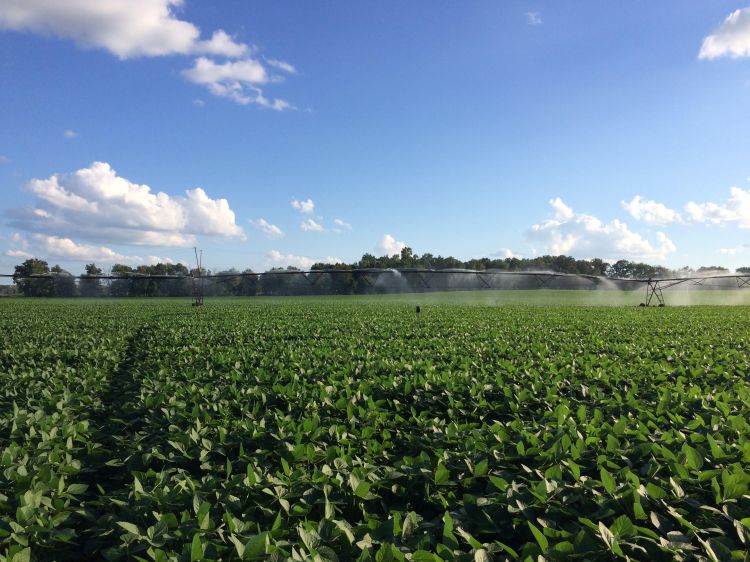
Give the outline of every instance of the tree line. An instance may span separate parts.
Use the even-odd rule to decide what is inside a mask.
[[[534,271],[599,276],[605,278],[640,279],[687,276],[709,272],[730,273],[728,269],[720,266],[705,266],[694,270],[688,267],[674,270],[661,266],[623,260],[609,263],[601,259],[582,260],[563,255],[547,255],[530,258],[480,258],[463,261],[453,257],[435,256],[429,253],[418,255],[406,246],[399,254],[378,257],[366,253],[355,263],[316,263],[311,266],[312,273],[306,276],[290,274],[300,270],[293,267],[271,269],[259,277],[250,269],[232,269],[213,272],[190,269],[186,265],[162,263],[132,267],[121,264],[114,264],[107,274],[116,278],[102,281],[103,270],[94,263],[86,264],[80,276],[76,276],[57,265],[50,267],[44,259],[31,258],[16,266],[13,277],[15,292],[30,297],[158,297],[191,296],[197,288],[206,296],[235,296],[313,294],[354,294],[380,292],[423,290],[427,285],[424,276],[411,274],[392,283],[373,283],[371,278],[356,271],[366,269],[419,270],[461,270],[523,272]],[[750,274],[750,266],[736,269],[737,274]],[[333,269],[339,271],[334,275],[323,275],[316,272]],[[176,279],[153,279],[144,276],[176,276]],[[215,276],[197,281],[192,277],[199,274]],[[6,286],[0,294],[10,292]]]

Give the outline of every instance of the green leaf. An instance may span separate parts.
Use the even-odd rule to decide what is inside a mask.
[[[370,493],[370,484],[365,481],[360,481],[355,490],[355,495],[361,498],[366,499],[372,499],[373,496]]]
[[[502,492],[506,491],[509,485],[507,481],[500,477],[496,476],[489,476],[489,479],[495,488]]]
[[[118,521],[117,524],[124,529],[132,534],[140,536],[140,532],[138,527],[134,524],[129,522],[122,521]]]
[[[229,537],[230,541],[234,544],[235,548],[240,559],[244,559],[245,545],[240,541],[241,540],[232,533]]]
[[[703,465],[703,458],[697,450],[686,443],[684,443],[682,447],[682,451],[685,456],[685,464],[689,469],[696,470],[700,470]]]
[[[88,485],[84,484],[72,484],[67,488],[67,492],[71,494],[72,495],[76,495],[84,493],[88,488]]]
[[[449,480],[450,476],[450,472],[449,471],[442,462],[439,463],[435,472],[434,479],[436,485],[442,485],[446,484]]]
[[[748,482],[750,478],[740,471],[731,473],[726,470],[722,471],[722,499],[725,501],[731,499],[741,498],[748,490]]]
[[[250,538],[244,545],[245,550],[243,560],[256,560],[264,558],[266,554],[267,534],[268,533],[264,532]]]
[[[31,562],[31,547],[27,547],[15,553],[11,559],[11,562]]]
[[[347,539],[350,545],[355,542],[355,538],[352,527],[348,522],[341,520],[333,520],[333,523],[343,532]]]
[[[485,459],[476,464],[474,471],[474,476],[483,476],[487,474],[489,466],[487,459]]]
[[[606,491],[611,494],[614,492],[616,486],[616,482],[613,476],[606,469],[602,467],[600,470],[600,475],[601,481]]]
[[[543,553],[546,553],[549,547],[549,543],[547,539],[539,528],[529,521],[527,523],[533,535],[540,547]]]
[[[443,530],[442,544],[448,547],[452,550],[458,549],[459,545],[458,541],[453,531],[454,526],[452,517],[447,511],[443,518],[444,525]]]
[[[571,542],[567,541],[562,541],[555,544],[553,548],[554,551],[563,554],[571,554],[575,552],[575,546]]]
[[[576,481],[580,481],[581,473],[580,466],[572,460],[568,459],[566,462],[572,473]]]
[[[197,532],[193,536],[190,553],[190,561],[195,562],[200,561],[203,557],[203,548],[200,536]]]
[[[320,536],[315,530],[306,528],[301,524],[298,528],[298,533],[303,543],[309,552],[314,551],[316,547],[320,544],[321,540]]]
[[[633,524],[627,515],[622,515],[616,519],[610,528],[610,530],[614,535],[615,537],[620,538],[633,536],[635,532],[635,529]]]
[[[659,500],[667,497],[667,492],[660,487],[650,482],[646,485],[646,489],[649,497],[654,500]]]
[[[200,530],[205,530],[209,529],[211,521],[210,518],[210,512],[211,504],[205,501],[201,503],[199,510],[197,514],[197,518]]]

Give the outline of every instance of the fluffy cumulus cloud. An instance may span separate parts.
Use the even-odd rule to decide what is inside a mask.
[[[329,256],[317,259],[305,256],[301,256],[292,254],[285,254],[276,250],[271,250],[266,256],[266,261],[269,266],[283,267],[292,266],[300,269],[307,270],[315,263],[322,263],[333,264],[343,262],[340,258]]]
[[[375,250],[378,256],[382,256],[384,255],[391,256],[396,254],[400,254],[401,250],[406,247],[405,243],[396,239],[395,237],[390,234],[385,234],[381,240],[376,244]]]
[[[737,9],[728,16],[715,32],[704,39],[699,54],[700,59],[713,59],[721,57],[737,58],[750,56],[750,7]]]
[[[300,227],[302,231],[309,232],[323,232],[324,228],[322,225],[311,218],[309,218],[304,220],[300,223]]]
[[[184,196],[175,196],[160,192],[153,192],[148,185],[138,184],[119,176],[106,162],[95,162],[90,166],[69,174],[55,174],[46,179],[34,179],[27,184],[26,189],[38,197],[36,207],[15,208],[7,212],[14,226],[24,230],[72,239],[82,239],[96,243],[169,246],[190,246],[195,244],[197,235],[244,238],[244,232],[235,222],[235,215],[226,199],[212,199],[201,187],[186,190]]]
[[[291,104],[281,99],[268,99],[258,85],[269,82],[269,75],[263,63],[253,57],[253,51],[247,44],[237,41],[223,30],[217,30],[208,38],[203,37],[199,28],[192,23],[179,18],[176,12],[184,4],[183,0],[109,0],[105,1],[77,0],[54,1],[48,0],[4,0],[0,4],[0,29],[24,31],[71,39],[83,47],[104,49],[121,59],[174,55],[193,55],[198,57],[191,68],[182,73],[189,81],[206,86],[211,93],[243,105],[252,103],[279,110],[292,108]],[[284,73],[294,74],[297,70],[289,63],[275,59],[265,59],[268,65]],[[208,56],[235,60],[218,62]],[[273,81],[280,81],[282,77],[276,76]]]
[[[77,0],[54,1],[46,0],[4,0],[0,5],[0,28],[38,33],[71,39],[86,48],[102,48],[123,59],[136,57],[202,53],[235,57],[244,55],[248,50],[247,46],[236,42],[222,30],[218,30],[208,40],[202,40],[200,30],[192,23],[179,19],[174,10],[182,6],[184,0],[109,0],[105,1]]]
[[[307,200],[303,201],[295,199],[290,202],[291,206],[295,209],[305,214],[309,214],[313,213],[314,209],[314,203],[312,199],[308,198]]]
[[[528,238],[534,243],[541,244],[545,253],[555,254],[566,254],[585,258],[598,257],[609,259],[662,260],[677,249],[674,244],[663,232],[657,232],[653,243],[630,229],[626,224],[618,220],[606,223],[591,215],[575,213],[571,208],[564,204],[559,197],[548,202],[553,210],[554,218],[532,226],[527,232]]]
[[[37,242],[36,246],[39,250],[40,254],[52,258],[79,261],[92,261],[115,262],[129,260],[133,260],[107,247],[87,244],[79,244],[68,238],[63,238],[55,236],[46,236],[41,234],[37,234],[33,237]]]
[[[676,222],[687,224],[733,224],[742,229],[750,229],[750,191],[737,187],[731,187],[728,200],[721,202],[705,202],[699,203],[691,201],[686,204],[682,213],[669,208],[663,204],[652,200],[645,200],[638,196],[634,197],[630,202],[622,202],[623,208],[627,211],[637,220],[641,220],[650,224],[661,225],[666,225]]]
[[[522,258],[523,256],[519,254],[508,248],[501,248],[499,251],[489,255],[490,257],[507,259],[514,258]]]
[[[141,256],[125,255],[105,246],[92,244],[78,243],[69,238],[42,234],[38,233],[34,234],[29,239],[16,232],[11,238],[11,246],[4,254],[9,257],[28,258],[35,256],[42,257],[47,260],[58,260],[84,262],[146,264],[162,262],[169,263],[173,261],[169,258],[163,258],[156,256]]]
[[[564,203],[560,197],[557,197],[549,201],[549,203],[553,210],[554,218],[560,221],[566,221],[573,218],[574,214],[573,210]]]
[[[654,225],[665,226],[677,222],[681,222],[682,218],[678,212],[669,208],[665,205],[652,200],[646,200],[637,194],[630,202],[621,201],[622,206],[634,219]]]
[[[263,217],[259,219],[250,221],[253,226],[264,234],[266,238],[271,239],[276,239],[285,236],[285,234],[282,229],[275,225],[265,220]]]
[[[690,221],[697,223],[718,224],[727,223],[734,224],[738,227],[744,229],[750,228],[750,190],[745,190],[738,187],[730,187],[730,197],[724,202],[718,203],[712,202],[698,203],[691,201],[686,204],[685,209],[686,218]]]

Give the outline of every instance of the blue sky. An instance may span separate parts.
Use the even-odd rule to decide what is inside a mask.
[[[320,259],[354,261],[364,253],[394,253],[406,243],[417,252],[470,257],[562,253],[581,258],[629,259],[673,266],[723,265],[732,268],[750,264],[750,11],[747,1],[573,2],[474,1],[338,2],[119,0],[70,0],[59,4],[38,0],[4,0],[0,10],[0,267],[7,272],[28,256],[41,257],[77,273],[91,260],[106,268],[117,262],[135,264],[161,259],[187,262],[198,244],[212,269],[307,265]]]

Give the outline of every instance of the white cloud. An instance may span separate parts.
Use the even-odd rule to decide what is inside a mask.
[[[730,187],[730,198],[726,202],[718,203],[711,202],[703,203],[696,203],[692,201],[688,202],[685,207],[686,218],[691,222],[712,224],[733,223],[740,228],[745,229],[750,228],[750,190],[744,190],[738,187]]]
[[[719,248],[719,253],[723,255],[734,255],[741,251],[741,248]]]
[[[300,227],[303,231],[308,232],[324,232],[324,227],[311,218],[309,218],[304,220],[300,223]]]
[[[204,100],[197,98],[193,100],[193,104],[198,107],[203,107],[206,105]]]
[[[250,59],[235,61],[229,61],[219,64],[206,57],[198,57],[191,69],[183,71],[183,75],[191,81],[200,84],[207,84],[227,82],[242,82],[252,84],[264,84],[269,80],[265,69],[260,62]]]
[[[634,218],[651,224],[666,225],[676,222],[687,224],[733,224],[742,229],[750,229],[750,191],[737,187],[731,187],[729,197],[725,202],[708,202],[698,203],[690,200],[684,207],[683,214],[652,200],[645,200],[638,196],[634,197],[630,202],[621,201],[623,208],[631,214]]]
[[[667,207],[663,204],[652,200],[644,200],[641,196],[637,195],[629,202],[621,201],[622,207],[635,219],[650,224],[663,226],[682,221],[680,214],[676,211]]]
[[[726,56],[733,58],[746,57],[750,56],[750,7],[736,10],[729,15],[714,33],[704,38],[699,54],[699,59],[713,59]]]
[[[80,135],[75,131],[70,129],[66,129],[63,133],[63,137],[67,139],[74,139],[78,137]]]
[[[257,229],[261,231],[268,239],[275,239],[283,237],[285,234],[279,227],[267,221],[263,218],[256,220],[250,220],[251,224]]]
[[[375,248],[378,256],[385,256],[383,255],[391,256],[396,254],[400,254],[401,250],[406,247],[406,243],[396,240],[391,234],[385,234],[381,240],[377,244]]]
[[[184,55],[201,53],[231,57],[243,56],[249,49],[246,45],[236,42],[222,30],[218,30],[207,40],[200,40],[200,30],[193,24],[175,17],[174,9],[183,6],[183,0],[108,0],[104,1],[80,0],[4,0],[0,5],[0,28],[37,33],[71,39],[83,47],[104,49],[122,59],[144,56]]]
[[[339,235],[345,231],[351,231],[353,226],[349,223],[339,218],[335,218],[333,222],[337,226],[332,230]]]
[[[514,252],[508,248],[502,248],[497,252],[491,254],[490,257],[510,259],[508,258],[522,258],[523,256],[519,254]]]
[[[314,210],[314,202],[309,198],[305,201],[301,201],[295,199],[291,201],[291,206],[297,210],[303,213],[308,214],[312,213]]]
[[[195,52],[206,53],[214,55],[238,58],[244,56],[248,53],[249,48],[246,44],[238,43],[230,36],[222,30],[216,30],[210,39],[196,44]]]
[[[70,238],[40,234],[33,234],[30,241],[26,239],[16,232],[11,238],[14,247],[5,252],[6,256],[12,257],[27,258],[34,256],[47,260],[58,260],[88,262],[151,264],[160,262],[173,263],[170,258],[160,258],[156,256],[130,256],[119,253],[106,246],[76,243]]]
[[[608,259],[662,260],[677,249],[674,244],[663,232],[656,232],[656,243],[645,240],[641,235],[630,230],[626,224],[618,220],[605,223],[592,215],[578,214],[564,204],[559,197],[548,202],[554,211],[555,218],[531,226],[526,235],[534,242],[542,243],[544,252],[552,254],[566,254],[583,257],[600,257]]]
[[[297,72],[296,68],[291,64],[285,61],[277,59],[271,58],[265,58],[266,62],[271,66],[290,74],[296,74]]]
[[[549,203],[552,207],[554,211],[554,215],[555,219],[559,220],[564,221],[571,219],[574,215],[573,210],[564,203],[560,197],[557,197],[549,201]]]
[[[259,61],[249,58],[237,61],[229,61],[218,63],[206,57],[199,57],[192,68],[183,71],[182,75],[191,82],[206,86],[213,95],[220,97],[225,97],[241,105],[256,104],[280,111],[287,109],[293,109],[293,106],[284,100],[266,98],[259,86],[269,82],[269,77],[265,68]]]
[[[47,236],[40,234],[34,235],[39,253],[46,258],[51,258],[78,261],[91,261],[112,262],[123,261],[129,259],[128,257],[104,246],[100,246],[85,244],[79,244],[68,238],[63,238],[55,236]]]
[[[178,263],[175,260],[169,257],[162,257],[151,255],[147,256],[138,258],[142,264],[147,265],[152,265],[160,263],[174,264]]]
[[[528,25],[537,26],[542,24],[542,18],[538,12],[526,12],[525,14]]]
[[[4,155],[0,154],[0,165],[2,164],[6,164],[11,162],[11,159],[8,157]]]
[[[187,189],[184,196],[174,196],[161,192],[154,193],[148,185],[139,185],[119,176],[107,163],[95,162],[90,166],[69,174],[55,174],[46,179],[33,179],[27,185],[27,189],[38,197],[37,207],[14,209],[7,212],[13,225],[22,229],[67,238],[80,238],[98,243],[113,243],[143,245],[186,246],[194,245],[197,235],[244,238],[243,230],[235,223],[235,215],[226,199],[211,199],[202,188]]]
[[[3,254],[9,257],[15,257],[27,259],[32,257],[33,256],[25,251],[16,249],[10,249]]]
[[[284,254],[276,250],[271,250],[266,256],[268,266],[292,266],[300,269],[307,270],[315,263],[340,263],[343,261],[337,257],[327,256],[319,259],[291,254]]]
[[[0,29],[24,31],[71,39],[83,47],[105,49],[121,59],[174,55],[197,55],[194,66],[181,74],[190,81],[206,86],[212,94],[230,99],[241,105],[256,104],[280,111],[295,108],[286,100],[266,98],[258,85],[270,81],[264,65],[250,56],[254,52],[248,45],[237,41],[223,30],[217,30],[207,39],[201,39],[201,32],[197,26],[176,16],[175,9],[182,7],[184,0],[3,0],[0,4]],[[273,59],[267,59],[269,65],[289,73],[295,73],[296,69],[289,62]],[[241,60],[217,63],[207,56],[222,57]]]

